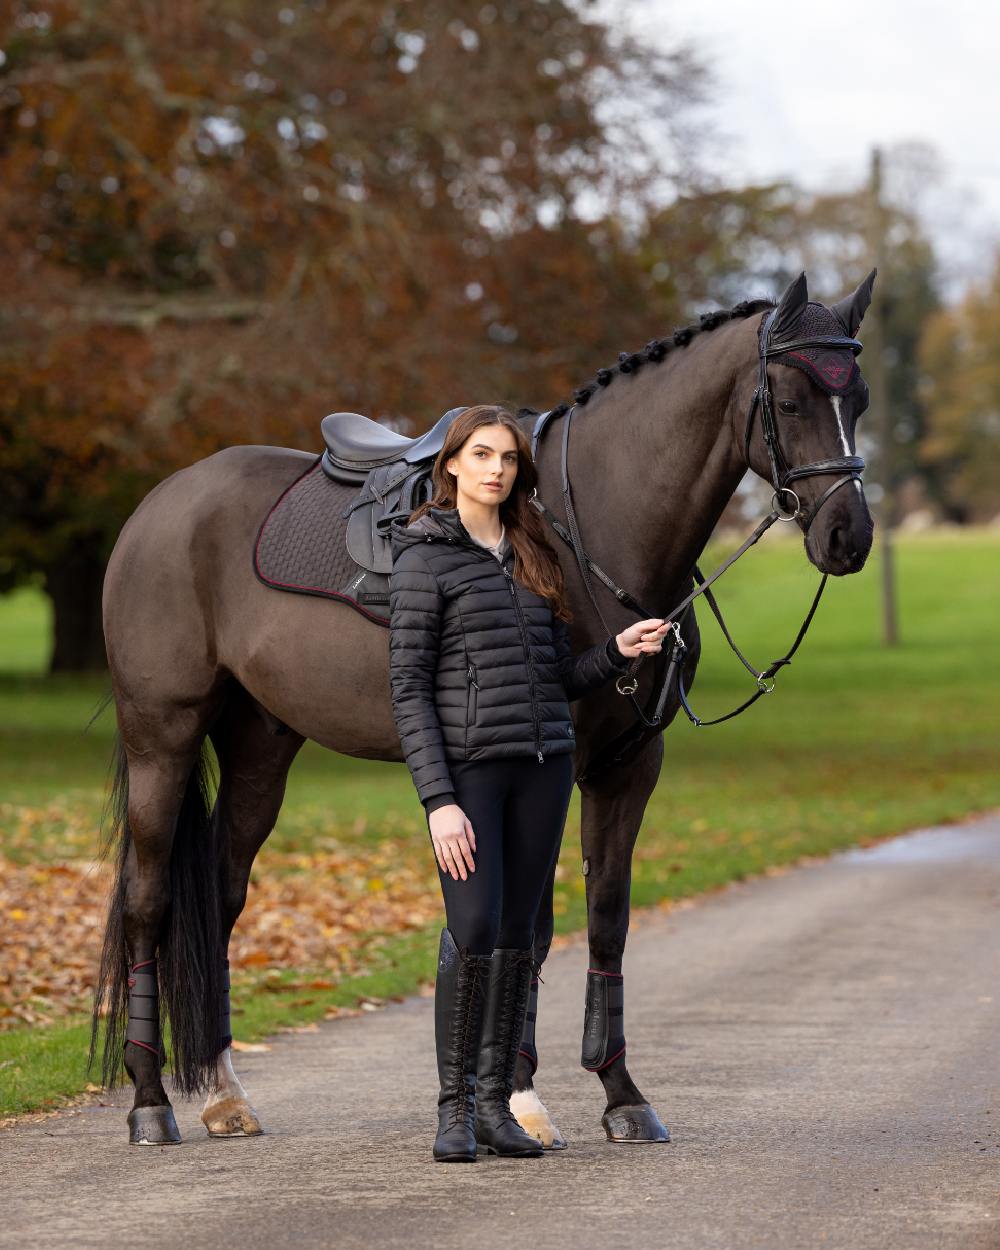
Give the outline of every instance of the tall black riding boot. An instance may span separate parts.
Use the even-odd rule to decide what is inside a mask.
[[[441,935],[435,993],[435,1033],[440,1090],[438,1101],[438,1128],[433,1150],[434,1160],[452,1162],[476,1162],[475,1111],[476,1072],[490,959],[484,956],[475,956],[459,950],[449,929],[444,928]]]
[[[522,1129],[510,1109],[509,1100],[512,1093],[516,1061],[525,1018],[530,983],[534,967],[531,949],[523,950],[497,948],[493,953],[489,992],[483,1025],[478,1067],[475,1103],[475,1138],[486,1151],[506,1156],[542,1156],[543,1144]]]

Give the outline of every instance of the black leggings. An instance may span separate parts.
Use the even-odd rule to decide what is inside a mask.
[[[478,955],[490,956],[495,947],[526,949],[531,946],[536,914],[547,878],[557,858],[574,780],[573,754],[550,755],[540,763],[536,756],[477,761],[460,761],[449,764],[457,802],[470,822],[476,838],[475,869],[465,881],[457,880],[438,866],[448,925],[458,946]]]

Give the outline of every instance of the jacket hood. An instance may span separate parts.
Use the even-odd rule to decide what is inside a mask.
[[[427,541],[454,541],[481,550],[486,550],[473,539],[462,522],[458,508],[447,508],[431,507],[427,512],[408,525],[396,524],[391,527],[390,547],[393,560],[408,546]]]

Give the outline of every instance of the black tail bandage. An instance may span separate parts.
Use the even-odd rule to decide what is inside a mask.
[[[588,969],[581,1065],[589,1071],[599,1071],[625,1053],[625,1043],[623,1017],[623,975]]]

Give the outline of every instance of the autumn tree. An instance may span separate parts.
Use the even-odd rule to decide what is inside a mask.
[[[9,584],[40,569],[58,610],[55,667],[84,667],[104,660],[96,616],[101,566],[124,516],[148,487],[169,471],[230,443],[263,442],[315,448],[319,417],[340,406],[418,428],[450,405],[492,398],[541,399],[578,381],[601,353],[651,333],[628,250],[613,221],[621,204],[640,217],[654,181],[676,177],[691,146],[684,107],[697,93],[701,75],[689,55],[652,52],[593,16],[593,5],[515,0],[477,5],[296,0],[273,6],[233,0],[156,4],[145,0],[14,0],[0,29],[0,274],[3,278],[0,425],[0,576]],[[655,147],[644,149],[633,121],[640,107],[662,117]]]
[[[940,474],[951,513],[960,521],[985,522],[1000,516],[1000,257],[998,253],[990,279],[970,290],[956,307],[943,310],[929,321],[921,345],[920,357],[923,370],[923,399],[928,415],[926,431],[920,445],[921,458]]]

